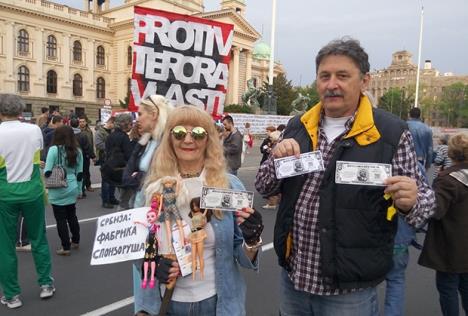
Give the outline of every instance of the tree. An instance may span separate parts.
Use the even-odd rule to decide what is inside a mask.
[[[297,96],[297,92],[292,85],[291,80],[288,80],[284,74],[280,73],[273,81],[273,92],[276,98],[277,108],[277,114],[282,115],[289,115],[292,109],[291,103]],[[268,83],[264,81],[262,89],[265,91],[263,98],[267,97],[268,93]],[[262,105],[264,104],[264,100],[259,100]],[[267,110],[264,107],[263,110]]]
[[[441,99],[439,107],[446,119],[446,126],[450,127],[455,126],[468,126],[468,85],[464,85],[462,82],[458,82],[443,88],[442,93]]]
[[[379,100],[379,107],[392,113],[400,117],[402,120],[406,120],[408,118],[408,114],[414,102],[412,95],[398,88],[390,88]]]

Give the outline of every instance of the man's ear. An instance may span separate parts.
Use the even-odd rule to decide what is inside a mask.
[[[362,84],[361,91],[362,93],[366,91],[367,90],[371,80],[371,77],[369,73],[365,73],[367,74],[362,75]]]

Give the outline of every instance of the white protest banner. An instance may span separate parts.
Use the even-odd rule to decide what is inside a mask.
[[[135,6],[134,13],[134,50],[130,100],[128,109],[132,111],[137,111],[137,105],[144,99],[153,94],[163,95],[175,105],[191,104],[205,110],[213,116],[220,116],[223,112],[226,91],[228,84],[228,73],[230,58],[230,54],[234,32],[233,25],[197,17]]]
[[[262,135],[266,134],[266,127],[270,125],[276,127],[281,124],[287,124],[292,117],[293,116],[271,115],[257,115],[253,114],[233,113],[229,113],[233,118],[235,125],[242,133],[246,122],[251,123],[250,133],[254,135]]]
[[[97,221],[97,229],[91,259],[91,265],[98,265],[114,263],[130,260],[140,259],[143,258],[145,250],[145,243],[148,233],[148,229],[142,225],[133,223],[136,221],[147,222],[146,214],[150,207],[142,207],[123,211],[110,214],[99,217]]]

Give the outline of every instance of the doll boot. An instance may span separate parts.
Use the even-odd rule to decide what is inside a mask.
[[[143,279],[141,284],[141,288],[146,289],[147,285],[147,279]]]

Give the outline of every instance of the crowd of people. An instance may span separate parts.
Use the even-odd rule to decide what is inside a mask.
[[[411,109],[409,121],[405,122],[385,111],[375,107],[364,93],[370,81],[368,56],[357,40],[345,38],[329,42],[316,55],[317,86],[320,102],[309,110],[292,118],[286,126],[267,126],[265,138],[259,147],[262,155],[255,183],[256,190],[268,201],[263,209],[277,209],[274,231],[274,247],[281,267],[279,307],[281,315],[379,315],[376,286],[386,281],[385,315],[403,315],[405,303],[405,272],[409,258],[409,247],[416,244],[416,232],[429,224],[418,263],[436,271],[435,284],[439,293],[442,315],[459,315],[459,295],[466,314],[468,310],[468,258],[466,254],[468,218],[468,135],[440,136],[440,146],[432,150],[432,130],[422,122],[419,108]],[[76,213],[76,202],[95,189],[91,186],[90,163],[100,166],[101,176],[101,206],[106,209],[124,210],[148,206],[148,232],[146,256],[132,265],[135,315],[156,315],[163,311],[169,315],[246,315],[245,301],[247,289],[239,268],[259,270],[263,223],[261,212],[249,207],[230,212],[201,208],[200,199],[202,186],[236,190],[246,190],[237,175],[248,149],[254,145],[249,123],[241,133],[230,114],[217,123],[203,110],[189,105],[174,107],[164,97],[153,95],[141,101],[136,119],[130,114],[117,115],[92,130],[86,117],[70,116],[66,121],[60,113],[43,112],[34,125],[18,122],[25,104],[19,95],[1,94],[0,102],[0,283],[3,293],[1,304],[15,309],[22,305],[18,280],[15,246],[29,238],[38,276],[41,299],[51,298],[55,291],[51,270],[51,260],[45,228],[45,195],[52,207],[61,244],[55,253],[67,257],[80,246],[80,227]],[[391,166],[391,175],[380,185],[337,183],[337,161],[357,162],[363,166],[378,165]],[[276,176],[275,159],[300,155],[312,151],[321,151],[323,170],[280,179]],[[183,277],[172,247],[173,238],[190,245],[194,254],[193,275]],[[438,167],[433,185],[429,185],[427,173],[433,162]],[[186,238],[181,227],[184,221],[190,226],[190,237]]]

